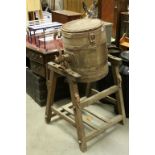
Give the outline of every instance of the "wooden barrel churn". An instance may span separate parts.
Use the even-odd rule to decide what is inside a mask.
[[[70,68],[74,71],[78,73],[82,76],[79,82],[91,82],[99,80],[107,75],[108,71],[107,56],[108,51],[106,45],[106,34],[104,26],[101,20],[97,19],[79,19],[67,23],[63,25],[61,30],[64,47],[64,52],[70,56]]]

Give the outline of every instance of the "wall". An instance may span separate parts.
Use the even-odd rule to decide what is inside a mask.
[[[63,9],[63,0],[55,0],[55,10],[59,10]],[[50,8],[53,9],[54,7],[54,0],[46,0]]]
[[[79,12],[83,12],[82,4],[82,0],[55,0],[55,10],[62,10],[62,9],[74,11]],[[50,8],[53,9],[54,7],[54,0],[46,0]],[[85,0],[86,3],[89,8],[92,3],[92,0]]]
[[[69,10],[82,13],[83,11],[84,13],[82,6],[82,0],[64,0],[64,8],[65,10]],[[88,7],[89,8],[92,3],[92,0],[85,0],[86,3]]]

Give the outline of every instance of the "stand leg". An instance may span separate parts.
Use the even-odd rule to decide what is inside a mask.
[[[79,95],[77,83],[70,80],[69,82],[71,97],[73,105],[73,106],[75,117],[76,126],[78,138],[79,146],[81,151],[84,152],[88,149],[87,148],[85,137],[84,127],[82,121],[82,111],[80,107],[80,97]]]
[[[125,124],[126,115],[125,114],[124,103],[122,89],[122,80],[121,76],[119,72],[119,67],[117,66],[113,66],[112,69],[114,79],[115,85],[116,83],[119,87],[119,90],[116,92],[117,106],[119,114],[121,114],[123,117],[122,124]]]
[[[47,102],[46,107],[46,111],[45,116],[46,114],[45,119],[48,124],[49,123],[52,116],[51,106],[52,106],[54,101],[55,87],[56,89],[57,74],[55,72],[51,71],[50,70],[50,75],[48,76],[50,76],[48,81],[47,82],[48,91]]]
[[[91,83],[87,83],[86,86],[86,97],[89,97],[90,95],[91,89],[91,85],[92,87]]]

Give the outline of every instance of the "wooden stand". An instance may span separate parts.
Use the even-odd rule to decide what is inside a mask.
[[[48,89],[48,95],[46,109],[46,115],[45,119],[47,123],[49,123],[52,117],[56,115],[58,115],[62,118],[69,122],[74,126],[75,126],[77,130],[78,140],[79,146],[81,151],[84,152],[87,150],[87,142],[106,130],[107,129],[120,122],[123,124],[125,123],[125,113],[123,100],[121,82],[121,77],[119,73],[119,67],[121,60],[121,59],[109,55],[109,61],[111,62],[113,70],[113,73],[115,84],[107,89],[103,90],[104,91],[98,92],[99,91],[93,89],[89,90],[88,89],[90,89],[90,85],[88,85],[87,89],[87,96],[82,98],[80,98],[77,85],[78,81],[81,77],[82,76],[77,73],[76,73],[71,70],[65,70],[59,65],[52,62],[49,62],[47,67],[48,69],[49,76],[47,81]],[[58,108],[53,107],[54,94],[55,92],[57,78],[59,75],[64,76],[68,79],[70,89],[71,99],[72,102],[62,107]],[[101,117],[96,114],[93,113],[84,108],[94,103],[99,100],[103,99],[103,98],[107,99],[116,104],[118,109],[119,114],[110,119],[104,118],[106,117]],[[82,113],[83,111],[87,111],[90,115],[92,115],[103,122],[104,125],[100,127],[93,126],[90,122],[85,119],[82,118]],[[91,129],[91,131],[87,135],[84,130],[84,125],[85,125]],[[113,98],[108,95],[114,94],[113,93],[117,94],[116,95],[116,99]],[[88,95],[89,92],[92,92],[93,95]]]

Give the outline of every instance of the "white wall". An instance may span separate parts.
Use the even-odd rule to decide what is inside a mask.
[[[59,10],[63,9],[63,0],[55,0],[55,10]],[[46,0],[50,8],[53,8],[54,0]]]
[[[62,10],[63,8],[63,0],[56,0],[55,5],[55,9],[58,10]]]

